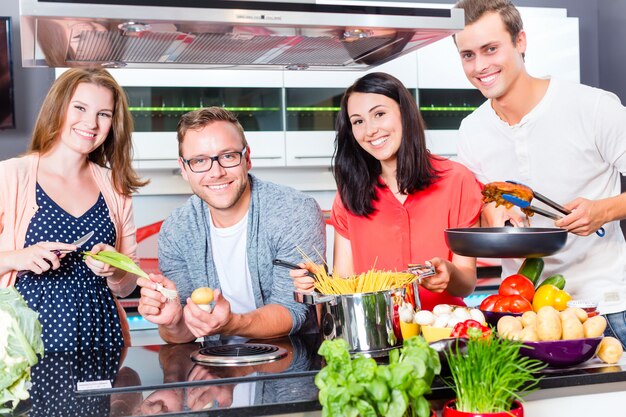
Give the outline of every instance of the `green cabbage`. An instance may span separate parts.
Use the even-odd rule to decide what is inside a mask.
[[[16,407],[20,400],[26,400],[29,396],[28,389],[30,385],[30,367],[38,362],[38,354],[43,356],[44,348],[41,336],[41,325],[38,319],[38,314],[29,308],[23,298],[14,287],[0,289],[0,414],[10,411]]]

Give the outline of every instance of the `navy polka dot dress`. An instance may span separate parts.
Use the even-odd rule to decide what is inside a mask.
[[[16,283],[16,287],[30,307],[40,314],[39,319],[42,325],[44,347],[47,352],[73,351],[81,349],[105,349],[123,346],[123,338],[118,314],[114,299],[106,284],[106,279],[95,275],[86,265],[79,251],[65,255],[61,260],[61,266],[56,270],[49,270],[39,275],[32,273],[24,274]],[[97,243],[104,243],[115,246],[116,234],[104,197],[100,194],[98,200],[89,210],[79,217],[73,217],[56,204],[37,183],[36,192],[38,210],[31,220],[25,239],[25,247],[44,241],[54,241],[70,243],[91,231],[95,234],[83,245],[82,249],[88,249]]]
[[[110,400],[108,396],[76,396],[74,392],[79,382],[110,380],[112,384],[119,368],[121,348],[108,350],[94,350],[74,352],[47,352],[31,370],[32,387],[29,391],[32,406],[27,417],[57,417],[110,416]]]

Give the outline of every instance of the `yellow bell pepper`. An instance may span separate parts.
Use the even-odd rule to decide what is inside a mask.
[[[558,290],[555,296],[554,301],[553,307],[559,311],[564,311],[567,307],[567,302],[571,300],[572,300],[572,298],[570,294],[563,290]]]
[[[567,309],[567,302],[571,300],[572,298],[569,293],[553,285],[549,284],[546,284],[539,287],[535,292],[532,304],[534,312],[536,312],[541,308],[545,306],[551,306],[560,311]]]

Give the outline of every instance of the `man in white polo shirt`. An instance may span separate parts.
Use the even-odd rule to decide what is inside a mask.
[[[613,93],[556,78],[535,78],[528,74],[525,67],[526,37],[519,12],[509,0],[462,0],[454,6],[465,10],[465,29],[455,35],[455,41],[467,79],[489,99],[461,123],[458,159],[469,168],[481,182],[512,180],[520,182],[562,204],[573,212],[556,222],[536,215],[530,221],[534,227],[562,227],[570,232],[566,246],[562,251],[545,259],[544,277],[561,272],[567,280],[566,290],[576,299],[591,299],[599,302],[599,310],[609,321],[608,335],[617,335],[624,345],[626,341],[626,245],[618,220],[626,218],[626,194],[620,194],[620,174],[626,174],[626,109]],[[507,220],[517,226],[524,225],[527,220],[518,209],[495,208],[493,202],[483,209],[483,224],[502,227]],[[503,259],[503,277],[516,273],[522,260]],[[607,234],[602,237],[594,233],[602,226]]]

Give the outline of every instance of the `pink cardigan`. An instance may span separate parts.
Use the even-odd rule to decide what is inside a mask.
[[[31,219],[38,209],[36,202],[36,183],[39,154],[30,154],[23,157],[15,158],[0,162],[0,251],[11,251],[23,248],[27,230]],[[117,251],[126,254],[135,260],[136,242],[136,229],[134,224],[131,198],[119,194],[114,189],[109,169],[101,167],[94,163],[90,163],[92,174],[108,206],[112,222],[115,226],[117,238],[115,246]],[[17,270],[0,276],[0,288],[14,286]],[[115,284],[110,286],[114,294],[124,296],[124,292],[128,292],[128,283],[125,288],[115,288]]]
[[[23,248],[27,230],[31,219],[38,209],[36,202],[36,183],[39,154],[30,154],[23,157],[15,158],[0,162],[0,251],[11,251]],[[117,237],[115,247],[117,251],[126,254],[135,260],[136,242],[136,229],[134,224],[131,198],[119,194],[114,189],[109,169],[101,167],[94,163],[90,163],[92,174],[102,194],[109,209],[111,219],[115,227]],[[135,278],[128,274],[118,284],[107,283],[113,294],[120,296],[127,296],[135,287]],[[122,331],[126,347],[131,345],[130,332],[125,312],[119,302],[115,299]],[[17,270],[0,276],[0,288],[4,288],[15,284]]]

